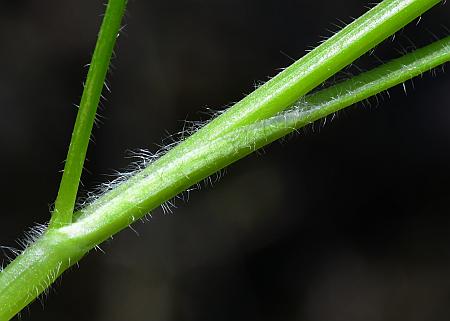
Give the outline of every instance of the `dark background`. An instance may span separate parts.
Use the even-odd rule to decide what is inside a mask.
[[[308,127],[305,131],[232,165],[220,182],[192,194],[188,204],[180,203],[172,215],[157,209],[149,223],[134,225],[140,237],[128,228],[102,247],[106,254],[94,251],[55,285],[49,296],[22,313],[22,320],[180,320],[348,320],[448,320],[450,316],[450,108],[450,74],[441,72],[406,83],[407,96],[400,85],[389,92],[392,99],[351,107],[325,126]],[[183,119],[205,120],[204,108],[220,109],[251,91],[253,86],[300,57],[339,24],[365,12],[365,1],[348,0],[344,1],[135,1],[130,1],[124,33],[120,37],[109,82],[112,90],[102,108],[103,124],[95,130],[83,183],[83,194],[129,163],[125,150],[143,148],[155,151],[162,138],[183,128]],[[0,228],[0,245],[16,247],[26,228],[49,219],[49,207],[55,197],[71,131],[86,71],[104,7],[102,0],[52,1],[2,1],[0,16],[0,166],[2,210]],[[427,43],[448,33],[443,25],[450,21],[449,4],[437,7],[397,35],[395,40],[379,46],[375,53],[382,59],[398,56],[398,51]],[[368,69],[378,62],[372,55],[357,61],[359,68]],[[5,265],[7,253],[1,253],[0,259]]]

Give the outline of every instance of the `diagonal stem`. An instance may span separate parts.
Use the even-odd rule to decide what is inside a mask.
[[[181,144],[173,148],[170,154],[178,157],[180,149],[194,149],[205,142],[212,140],[238,128],[275,115],[292,105],[301,97],[381,42],[442,0],[385,0],[380,3],[303,57],[210,122],[201,129],[189,137]],[[118,195],[124,191],[124,186],[119,186],[109,193],[109,196]],[[151,169],[143,170],[143,175],[147,175]]]
[[[120,185],[121,193],[110,192],[100,197],[97,201],[83,209],[73,224],[62,229],[88,248],[101,242],[141,217],[151,210],[203,179],[265,145],[305,125],[401,83],[450,60],[450,36],[341,83],[308,96],[296,103],[293,109],[249,125],[240,127],[224,135],[193,147],[182,142],[177,149],[173,149],[132,178]]]
[[[244,98],[218,117],[205,126],[203,130],[196,133],[189,138],[195,144],[217,137],[222,134],[237,128],[274,115],[289,107],[300,98],[374,47],[435,5],[441,2],[441,0],[384,0],[341,30],[330,38]]]

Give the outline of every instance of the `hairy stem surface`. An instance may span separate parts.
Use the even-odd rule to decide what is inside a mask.
[[[240,126],[250,124],[258,120],[264,119],[274,115],[290,106],[300,98],[374,47],[394,33],[441,1],[437,0],[384,0],[300,59],[230,108],[224,113],[212,121],[201,131],[195,134],[190,138],[201,142],[205,139],[215,138],[227,131],[231,131]]]
[[[94,52],[90,65],[79,108],[76,119],[61,181],[51,220],[50,227],[60,227],[72,223],[72,217],[80,180],[86,155],[90,137],[102,91],[113,50],[120,27],[126,4],[126,0],[110,0],[107,6],[105,15],[102,23]]]
[[[301,97],[369,50],[435,5],[441,0],[385,0],[357,19],[316,48],[310,52],[230,108],[177,146],[166,157],[178,157],[177,149],[193,149],[197,146],[244,125],[273,116],[289,107]],[[124,189],[120,186],[109,195],[122,193]],[[147,175],[146,171],[142,175]]]
[[[72,237],[79,237],[80,243],[88,247],[98,244],[113,234],[127,226],[154,208],[201,180],[270,142],[296,129],[385,90],[448,61],[450,57],[450,37],[446,38],[339,84],[305,97],[295,104],[293,110],[289,110],[273,117],[244,126],[194,147],[184,142],[156,161],[120,186],[122,192],[117,195],[114,191],[104,195],[91,205],[83,209],[73,224],[64,228]]]
[[[81,134],[74,134],[79,143],[72,142],[68,157],[73,165],[66,165],[62,183],[50,229],[0,273],[0,321],[8,320],[46,289],[62,272],[76,262],[91,249],[155,208],[197,182],[278,138],[311,122],[393,86],[449,60],[450,50],[450,41],[448,37],[436,43],[337,85],[298,100],[302,96],[346,65],[437,3],[439,0],[385,0],[346,28],[244,99],[162,157],[110,192],[106,193],[81,211],[72,220],[72,212],[94,115],[92,107],[86,107],[87,113],[76,117]],[[104,68],[91,76],[99,81],[90,92],[82,94],[87,101],[98,103],[94,98],[101,90],[108,63],[105,59]],[[124,8],[118,5],[114,14],[121,17]],[[108,22],[119,27],[121,21],[113,19]],[[121,2],[124,6],[124,0],[111,0],[109,4]],[[293,109],[280,113],[294,104]]]
[[[100,197],[96,203],[85,208],[74,223],[60,228],[48,230],[40,239],[21,254],[0,274],[0,321],[8,320],[43,291],[66,269],[78,260],[93,247],[141,217],[151,210],[190,186],[261,147],[305,125],[405,81],[450,60],[450,36],[442,40],[393,61],[373,70],[304,98],[291,109],[273,117],[244,126],[208,142],[193,149],[188,146],[173,150],[177,157],[163,157],[148,166],[146,176],[138,175],[138,179],[125,182],[123,192],[113,197],[109,194]]]

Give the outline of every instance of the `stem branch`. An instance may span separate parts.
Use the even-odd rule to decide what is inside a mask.
[[[96,113],[112,53],[120,27],[126,4],[126,0],[109,0],[101,27],[96,45],[89,69],[74,127],[65,165],[50,224],[51,228],[57,228],[71,223],[79,185],[92,129],[95,119]]]

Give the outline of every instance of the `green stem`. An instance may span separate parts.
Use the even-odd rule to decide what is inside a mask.
[[[247,125],[274,115],[290,106],[301,97],[335,74],[388,37],[441,1],[442,0],[385,0],[351,23],[310,52],[230,108],[224,113],[209,123],[203,130],[192,136],[198,142],[217,137],[227,131],[231,131],[243,125]]]
[[[450,36],[439,41],[363,74],[329,88],[305,97],[291,109],[273,117],[242,127],[193,149],[183,147],[179,151],[175,161],[166,161],[164,157],[149,166],[152,173],[128,185],[125,191],[112,199],[107,194],[98,200],[101,206],[88,206],[78,220],[68,226],[48,231],[5,269],[0,275],[0,321],[7,321],[48,287],[62,272],[77,261],[93,247],[139,218],[149,211],[207,176],[249,154],[255,150],[305,125],[405,81],[443,63],[450,61]]]
[[[439,0],[385,0],[357,19],[336,34],[240,101],[188,138],[182,144],[175,146],[167,157],[177,157],[181,149],[193,149],[197,146],[244,125],[273,116],[290,106],[301,97],[385,39],[441,1]],[[122,193],[126,187],[121,185],[109,193],[111,197]],[[142,171],[141,176],[146,176],[151,169]]]
[[[85,253],[76,243],[68,239],[56,229],[50,229],[32,245],[28,248],[12,262],[8,265],[6,269],[0,273],[0,321],[5,321],[9,320],[13,317],[48,288],[61,274],[73,264],[80,260]]]
[[[77,238],[79,243],[88,248],[100,243],[141,217],[153,209],[204,178],[234,162],[255,150],[300,127],[378,93],[405,81],[449,60],[450,56],[450,36],[444,39],[339,84],[306,97],[295,105],[294,109],[273,117],[237,129],[212,140],[206,141],[193,147],[189,144],[181,143],[178,148],[173,150],[150,165],[137,175],[122,184],[120,194],[112,193],[105,194],[92,204],[83,209],[74,223],[61,229],[72,238]]]
[[[96,113],[112,53],[120,27],[126,4],[126,0],[109,0],[101,27],[96,45],[89,69],[76,120],[60,185],[50,225],[51,228],[57,228],[71,223],[78,189],[92,129],[95,119]]]
[[[376,68],[313,94],[307,96],[298,102],[290,109],[280,114],[270,118],[240,129],[245,135],[250,136],[248,139],[257,141],[257,149],[313,122],[326,117],[342,109],[380,93],[434,68],[450,61],[450,36],[445,38],[397,59],[391,61]]]

